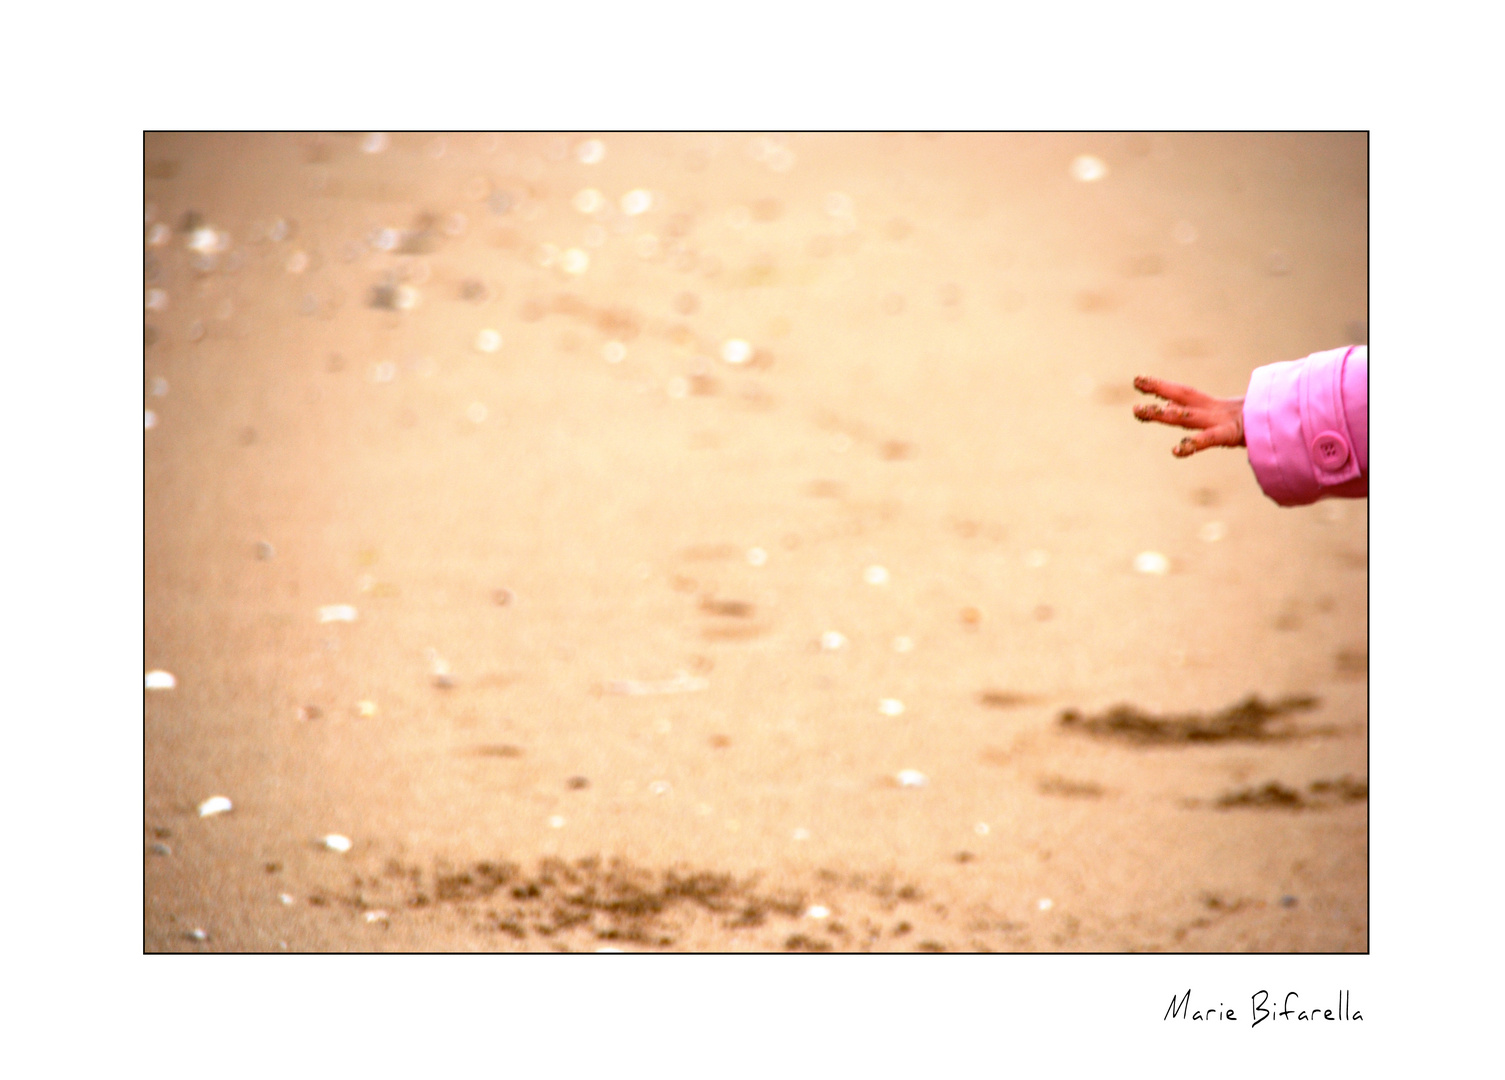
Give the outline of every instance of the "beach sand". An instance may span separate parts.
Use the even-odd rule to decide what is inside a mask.
[[[1255,366],[1367,340],[1367,139],[1364,135],[356,134],[146,136],[145,660],[176,684],[144,692],[145,951],[529,951],[1363,952],[1368,950],[1367,501],[1280,509],[1260,492],[1241,449],[1172,458],[1177,430],[1134,421],[1132,377],[1149,373],[1235,397]],[[234,808],[201,817],[213,795]]]

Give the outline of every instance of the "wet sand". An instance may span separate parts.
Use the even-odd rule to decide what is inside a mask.
[[[145,693],[144,946],[147,951],[536,951],[1359,952],[1368,951],[1367,502],[1280,509],[1260,494],[1242,451],[1172,459],[1175,431],[1134,421],[1132,376],[1149,373],[1236,396],[1253,367],[1366,338],[1367,139],[1332,135],[628,135],[578,136],[391,135],[146,137],[145,661],[177,684]],[[218,794],[234,809],[202,818],[195,808]],[[319,621],[330,605],[350,605],[355,621]]]

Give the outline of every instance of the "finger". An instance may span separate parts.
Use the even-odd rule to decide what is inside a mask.
[[[1203,405],[1213,399],[1195,389],[1181,384],[1146,376],[1137,376],[1134,381],[1134,387],[1142,392],[1150,393],[1183,405]]]
[[[1154,421],[1176,426],[1204,429],[1219,423],[1206,410],[1179,405],[1163,405],[1156,403],[1140,404],[1134,408],[1134,415],[1143,422]]]
[[[1238,431],[1235,425],[1226,424],[1200,431],[1194,435],[1184,438],[1171,450],[1176,457],[1189,457],[1196,453],[1214,446],[1237,446]]]

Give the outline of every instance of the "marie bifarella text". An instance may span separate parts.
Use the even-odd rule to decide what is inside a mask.
[[[1337,991],[1335,1008],[1331,1002],[1326,1006],[1313,1006],[1301,1003],[1299,992],[1292,991],[1280,996],[1271,995],[1268,991],[1260,990],[1252,994],[1249,1012],[1245,1013],[1252,1028],[1268,1021],[1362,1021],[1363,1014],[1352,1006],[1350,991]],[[1216,1007],[1193,1007],[1190,988],[1178,997],[1173,995],[1163,1020],[1180,1019],[1194,1021],[1237,1021],[1241,1018],[1236,1010],[1219,1002]]]

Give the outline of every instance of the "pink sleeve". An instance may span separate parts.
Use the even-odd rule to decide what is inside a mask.
[[[1249,462],[1263,491],[1281,506],[1306,505],[1328,496],[1367,497],[1367,346],[1354,346],[1316,353],[1302,360],[1265,365],[1253,372],[1242,409]]]

